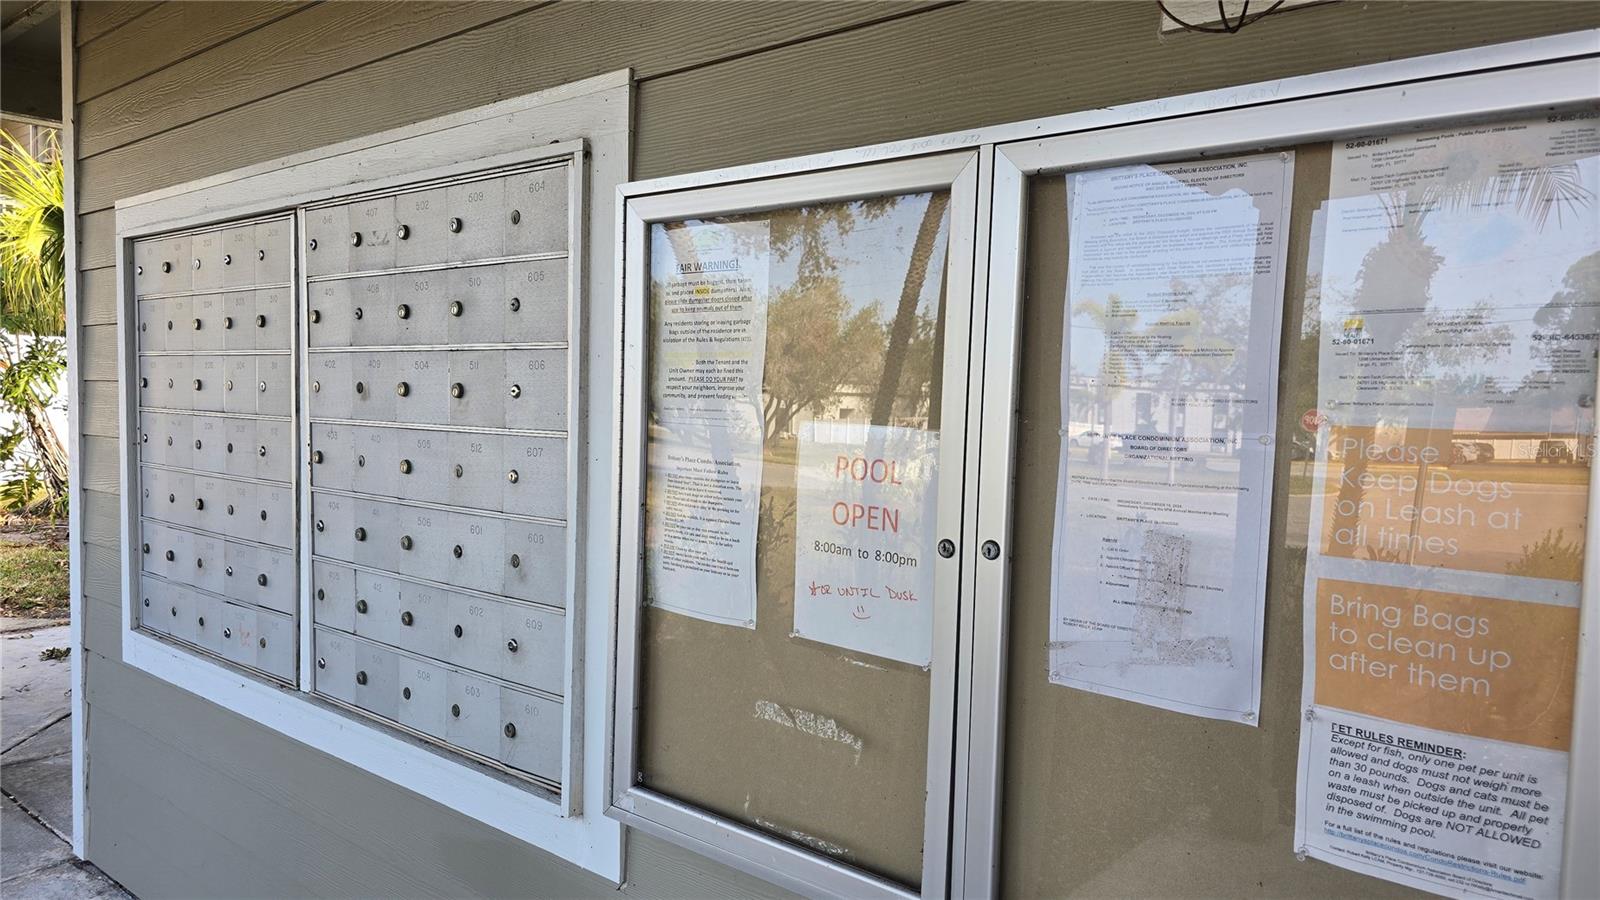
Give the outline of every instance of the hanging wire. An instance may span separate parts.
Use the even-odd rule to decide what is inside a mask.
[[[1272,14],[1286,1],[1276,0],[1267,8],[1254,14],[1249,14],[1250,0],[1243,0],[1238,17],[1230,23],[1226,13],[1223,0],[1217,0],[1219,25],[1197,25],[1189,23],[1175,15],[1167,6],[1165,0],[1157,0],[1157,5],[1166,17],[1186,30],[1203,33],[1230,34],[1236,33],[1246,26]]]

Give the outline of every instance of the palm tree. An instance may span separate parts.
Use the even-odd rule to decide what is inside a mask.
[[[0,406],[15,415],[22,423],[8,435],[0,435],[0,450],[6,451],[0,462],[21,463],[20,481],[30,486],[18,493],[13,489],[5,493],[24,509],[41,506],[64,511],[67,495],[67,459],[65,449],[50,423],[47,410],[55,395],[57,380],[65,368],[64,342],[65,320],[65,233],[64,180],[58,146],[52,136],[43,153],[36,157],[7,133],[0,147],[0,331],[12,336],[13,341],[0,341]],[[32,451],[31,460],[17,460],[13,454],[25,438]]]
[[[10,135],[2,133],[5,142],[0,145],[0,330],[14,334],[63,335],[65,327],[64,281],[65,258],[64,179],[56,140],[52,136],[43,153],[36,157]]]

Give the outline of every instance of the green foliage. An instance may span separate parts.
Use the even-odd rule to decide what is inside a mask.
[[[1583,572],[1584,550],[1581,540],[1564,541],[1564,529],[1558,528],[1546,531],[1539,541],[1532,545],[1524,545],[1522,557],[1507,564],[1507,573],[1511,575],[1544,578],[1580,582]]]
[[[62,335],[65,329],[65,242],[64,175],[54,137],[45,153],[36,158],[9,134],[0,133],[0,246],[0,331],[38,335]]]
[[[46,409],[55,396],[56,385],[66,368],[65,345],[60,338],[35,338],[24,353],[13,362],[0,360],[0,408],[19,419],[10,430],[0,435],[0,471],[5,473],[5,481],[0,484],[0,509],[60,517],[66,514],[69,494],[59,489],[59,478],[52,478],[47,465],[54,447],[42,450],[32,439],[35,435],[29,424],[48,426]]]
[[[0,369],[0,407],[19,415],[24,414],[26,410],[44,408],[55,398],[57,383],[66,370],[65,342],[57,338],[40,338],[33,341],[18,360]]]
[[[6,480],[0,483],[0,509],[29,514],[47,511],[46,507],[54,505],[48,491],[48,485],[42,467],[33,459],[12,459]],[[53,515],[61,515],[54,508],[47,510]]]
[[[863,384],[880,370],[884,332],[877,304],[854,311],[838,278],[829,275],[779,291],[768,308],[767,344],[782,350],[766,354],[764,375],[766,432],[769,438],[785,433],[798,411],[826,400],[848,385]]]

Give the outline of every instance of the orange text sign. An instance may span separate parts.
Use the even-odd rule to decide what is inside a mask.
[[[1501,436],[1495,440],[1467,440],[1452,430],[1331,426],[1322,498],[1321,547],[1325,556],[1577,582],[1581,578],[1588,489],[1587,461],[1577,462],[1574,454],[1556,452],[1570,443],[1544,435]]]
[[[1326,579],[1317,582],[1315,703],[1432,729],[1567,751],[1572,727],[1579,613],[1578,608]]]

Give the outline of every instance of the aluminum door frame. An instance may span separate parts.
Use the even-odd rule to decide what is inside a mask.
[[[943,897],[948,893],[952,784],[956,762],[953,749],[960,727],[956,708],[959,622],[967,618],[960,606],[970,602],[961,589],[962,553],[940,560],[934,607],[922,886],[921,893],[636,784],[640,626],[644,584],[644,504],[646,476],[646,376],[628,374],[648,372],[649,230],[650,223],[789,208],[801,205],[930,190],[951,190],[943,384],[969,388],[974,264],[980,189],[980,152],[970,148],[882,162],[867,162],[839,168],[802,169],[761,178],[703,182],[685,190],[652,191],[625,184],[619,191],[621,286],[618,315],[624,326],[616,370],[621,400],[621,484],[617,664],[611,802],[607,813],[629,825],[803,893],[826,893],[860,897]],[[963,532],[970,389],[946,391],[943,422],[954,423],[941,432],[936,534],[958,541]]]
[[[964,839],[962,895],[991,897],[999,893],[1010,571],[1013,484],[1016,477],[1016,417],[1020,371],[1020,326],[1025,289],[1029,178],[1071,170],[1196,158],[1377,133],[1410,131],[1443,125],[1600,104],[1600,45],[1594,32],[1549,39],[1544,45],[1567,50],[1571,38],[1588,53],[1555,53],[1553,61],[1533,59],[1501,69],[1474,71],[1473,65],[1427,73],[1429,57],[1392,64],[1425,72],[1418,81],[1395,79],[1378,87],[1351,86],[1347,73],[1333,72],[1296,79],[1309,89],[1298,97],[1170,117],[1132,117],[1106,127],[1001,143],[995,147],[984,344],[978,430],[982,464],[976,469],[976,533],[968,543],[994,540],[1002,550],[995,559],[977,558],[974,566],[976,609],[970,691],[971,748],[968,754],[965,821],[957,823],[957,834]],[[1600,866],[1576,853],[1576,845],[1600,835],[1600,811],[1591,799],[1600,794],[1600,688],[1580,682],[1571,767],[1563,896],[1576,898],[1600,895]],[[1600,531],[1590,529],[1585,566],[1580,672],[1592,675],[1600,659]],[[1470,61],[1476,57],[1465,51],[1441,56]],[[1591,491],[1591,506],[1600,511],[1600,491]]]

